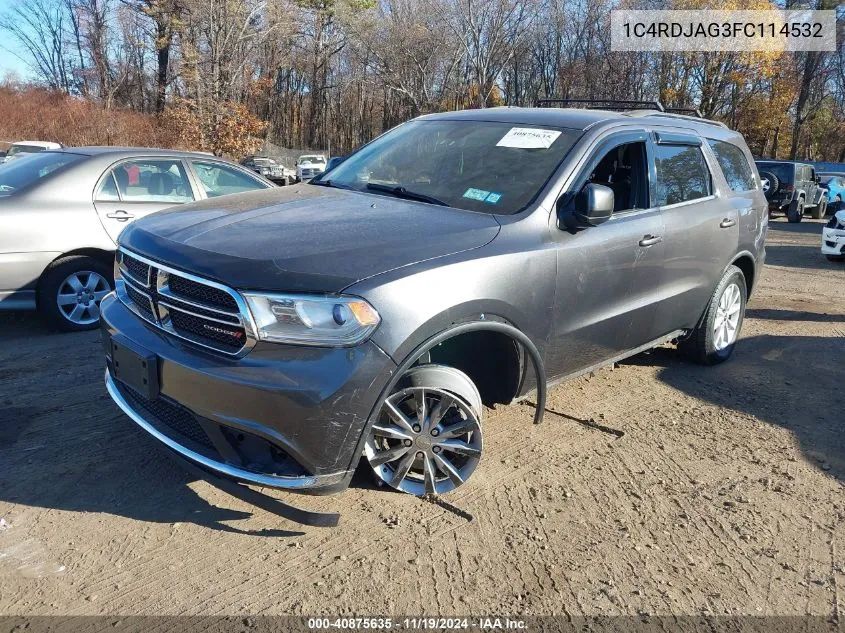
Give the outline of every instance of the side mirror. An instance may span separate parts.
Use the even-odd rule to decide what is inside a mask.
[[[344,161],[346,157],[344,156],[334,156],[329,158],[326,164],[325,171],[329,171]]]
[[[815,182],[818,184],[822,183],[821,182],[821,178],[820,176],[816,176],[815,178]]]
[[[611,217],[614,207],[614,191],[606,186],[588,182],[576,196],[574,208],[574,216],[580,226],[597,226],[605,222]]]

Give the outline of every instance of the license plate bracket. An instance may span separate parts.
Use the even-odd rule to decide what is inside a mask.
[[[160,390],[158,375],[158,359],[156,355],[122,336],[118,335],[111,338],[110,345],[112,360],[112,370],[115,378],[150,400],[157,398]]]

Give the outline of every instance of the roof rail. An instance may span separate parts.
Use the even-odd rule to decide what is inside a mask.
[[[588,109],[629,110],[650,109],[665,112],[663,105],[659,101],[629,100],[599,99],[538,99],[535,105],[537,107],[566,107],[571,105]]]
[[[641,111],[629,113],[629,116],[646,116],[658,118],[677,119],[688,120],[693,122],[725,128],[728,128],[724,123],[710,119],[672,112],[654,112],[639,110]]]
[[[697,117],[698,118],[703,118],[701,112],[696,108],[664,108],[665,113],[679,114]]]
[[[726,124],[710,119],[705,119],[697,108],[664,107],[659,100],[649,101],[645,100],[581,99],[541,99],[536,101],[536,107],[550,107],[555,106],[564,107],[571,106],[589,109],[599,109],[627,111],[629,116],[647,116],[697,120],[702,123],[727,128]]]

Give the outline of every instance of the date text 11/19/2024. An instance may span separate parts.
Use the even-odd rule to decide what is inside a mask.
[[[392,629],[409,630],[504,630],[523,630],[527,628],[524,620],[490,616],[473,618],[461,617],[456,618],[428,617],[410,617],[398,618],[372,617],[309,618],[307,625],[309,630],[388,630]]]

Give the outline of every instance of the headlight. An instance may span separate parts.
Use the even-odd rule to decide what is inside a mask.
[[[356,297],[342,296],[337,297],[323,296],[243,293],[255,323],[259,339],[273,342],[321,346],[350,346],[358,344],[368,338],[380,322],[380,317],[374,308],[364,300]]]

